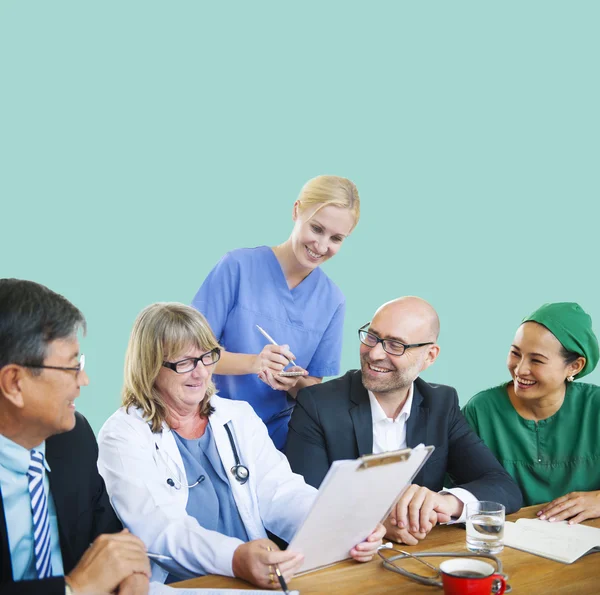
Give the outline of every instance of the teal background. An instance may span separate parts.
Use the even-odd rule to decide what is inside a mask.
[[[441,356],[424,378],[457,386],[463,403],[476,392],[504,380],[507,349],[521,318],[546,301],[577,300],[600,325],[597,282],[600,110],[598,2],[325,2],[71,1],[36,2],[0,0],[0,275],[36,280],[63,294],[84,311],[90,328],[83,342],[91,382],[77,403],[97,431],[119,404],[125,346],[136,314],[152,301],[190,301],[206,274],[226,251],[239,247],[281,243],[290,234],[292,204],[305,180],[324,172],[354,179],[363,199],[361,223],[326,269],[348,299],[342,370],[358,366],[357,330],[381,303],[400,295],[415,294],[432,301],[442,321]],[[599,371],[587,378],[598,383]]]

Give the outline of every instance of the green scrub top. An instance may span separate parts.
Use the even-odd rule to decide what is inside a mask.
[[[564,401],[561,407],[553,416],[538,422],[522,418],[510,402],[506,384],[483,391],[474,396],[463,409],[464,415],[475,432],[479,435],[520,487],[527,506],[544,503],[574,491],[592,491],[600,489],[600,386],[576,382],[568,384]]]

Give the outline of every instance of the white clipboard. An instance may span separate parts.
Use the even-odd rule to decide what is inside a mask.
[[[420,445],[414,448],[365,456],[355,460],[334,461],[319,489],[317,497],[306,518],[289,545],[289,550],[304,554],[304,564],[296,574],[308,572],[349,558],[350,550],[369,536],[379,522],[383,521],[433,451],[435,447]]]

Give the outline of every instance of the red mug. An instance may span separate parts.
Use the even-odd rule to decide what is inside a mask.
[[[505,593],[506,581],[504,576],[497,573],[492,565],[484,561],[471,558],[454,558],[441,563],[439,567],[442,574],[442,582],[445,595],[492,595],[490,594],[501,595]]]

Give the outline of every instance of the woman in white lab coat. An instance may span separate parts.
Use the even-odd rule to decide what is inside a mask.
[[[289,580],[302,564],[302,556],[288,550],[282,552],[267,536],[266,530],[289,542],[312,505],[317,492],[291,471],[285,456],[275,448],[263,423],[246,402],[218,398],[211,380],[212,366],[220,358],[220,348],[204,317],[192,308],[181,304],[160,303],[149,306],[138,316],[131,335],[126,357],[123,405],[104,425],[99,435],[99,469],[105,480],[112,504],[125,526],[144,541],[149,551],[168,557],[152,563],[152,579],[166,583],[208,573],[240,577],[262,588],[276,588],[274,565],[278,565],[285,578]],[[379,525],[368,539],[352,548],[350,555],[358,561],[370,561],[380,543],[385,530]]]

